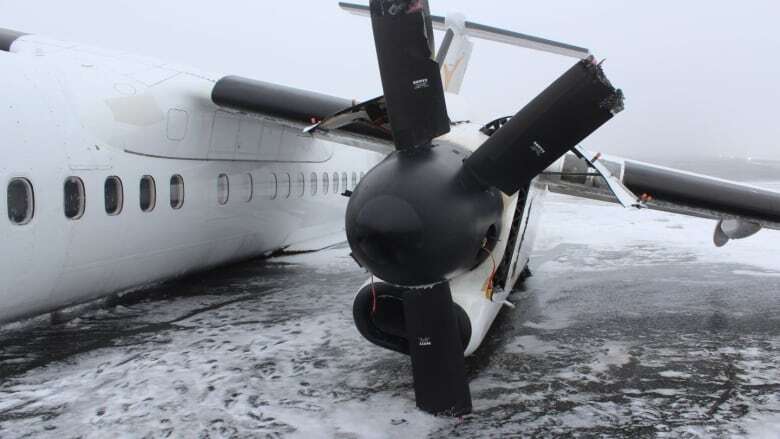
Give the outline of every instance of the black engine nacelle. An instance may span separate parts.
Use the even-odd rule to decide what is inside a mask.
[[[384,283],[367,284],[356,296],[353,306],[353,316],[355,324],[362,336],[377,346],[406,355],[410,353],[403,303],[404,297],[408,290]],[[468,315],[458,304],[453,303],[453,311],[457,324],[459,338],[465,351],[471,339],[472,327]]]
[[[445,281],[473,268],[486,259],[494,248],[500,234],[503,205],[501,193],[495,189],[487,189],[475,181],[463,166],[463,161],[468,155],[468,151],[452,146],[436,146],[395,152],[369,172],[351,196],[346,215],[347,236],[355,259],[372,273],[383,280],[396,285],[414,286],[429,285]]]

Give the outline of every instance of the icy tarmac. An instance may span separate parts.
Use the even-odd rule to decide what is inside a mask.
[[[85,311],[78,319],[55,325],[39,321],[0,330],[0,437],[104,438],[109,437],[268,438],[565,437],[780,437],[780,232],[766,231],[754,238],[717,249],[711,244],[714,222],[643,211],[625,211],[613,206],[550,195],[532,267],[534,277],[510,298],[518,309],[504,309],[485,346],[468,363],[475,413],[461,420],[432,418],[415,410],[408,358],[371,346],[360,337],[352,324],[351,305],[355,289],[366,279],[344,247],[320,253],[249,263],[171,283],[120,300],[116,306]]]

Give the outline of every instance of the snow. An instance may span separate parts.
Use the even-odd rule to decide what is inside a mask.
[[[156,288],[146,300],[126,301],[116,308],[86,311],[77,319],[58,326],[44,321],[5,328],[0,334],[0,437],[335,437],[339,438],[564,436],[763,437],[780,437],[780,289],[779,232],[765,231],[757,237],[716,249],[711,241],[713,222],[646,211],[634,212],[609,205],[550,195],[531,268],[534,274],[524,289],[509,298],[518,308],[504,310],[482,349],[468,361],[475,412],[461,420],[435,418],[416,410],[409,359],[373,346],[363,340],[352,324],[352,298],[366,277],[343,246],[317,253],[285,256],[267,263],[255,262]]]

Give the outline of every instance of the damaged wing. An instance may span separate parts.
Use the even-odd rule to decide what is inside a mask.
[[[634,199],[629,207],[644,208],[710,219],[718,221],[714,236],[714,243],[720,248],[733,239],[743,239],[754,235],[764,228],[780,230],[780,193],[750,185],[636,161],[598,155],[594,156],[580,149],[580,153],[566,155],[539,177],[552,192],[597,200],[625,204],[624,199]],[[593,163],[598,163],[600,170]]]
[[[382,97],[359,105],[350,100],[236,76],[227,76],[217,81],[212,91],[212,101],[218,106],[232,110],[244,112],[274,119],[323,139],[359,148],[387,154],[394,150],[392,133],[389,128],[386,103]]]

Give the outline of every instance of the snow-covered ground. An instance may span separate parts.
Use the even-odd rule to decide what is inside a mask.
[[[293,437],[336,437],[340,438],[568,436],[639,437],[780,437],[780,232],[768,231],[718,250],[712,244],[713,222],[645,211],[634,212],[599,203],[549,196],[532,268],[535,276],[510,298],[519,307],[503,312],[484,347],[467,362],[476,412],[461,420],[432,418],[415,410],[408,358],[374,347],[360,338],[352,323],[352,298],[365,276],[349,257],[347,248],[242,265],[154,288],[140,299],[128,298],[114,308],[92,310],[65,324],[33,323],[0,331],[0,438],[35,437]]]

